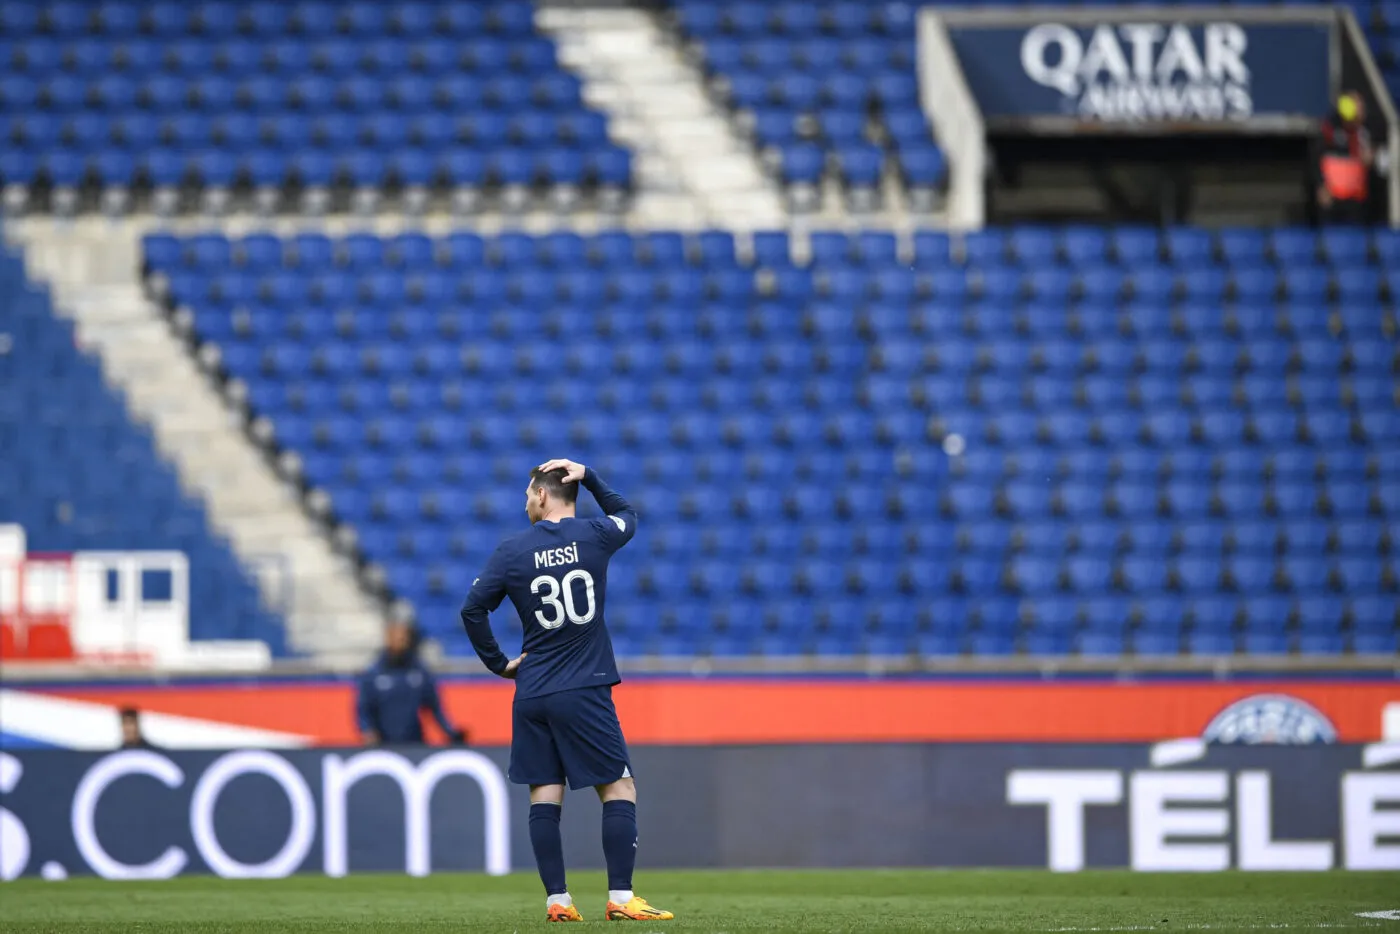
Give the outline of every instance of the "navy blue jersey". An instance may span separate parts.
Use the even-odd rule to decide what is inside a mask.
[[[636,513],[622,496],[611,491],[590,467],[582,478],[582,486],[592,493],[606,514],[602,517],[538,521],[529,529],[505,540],[494,553],[468,595],[460,615],[477,653],[488,669],[499,675],[509,663],[490,630],[489,615],[508,595],[524,627],[523,659],[516,676],[516,699],[530,698],[582,687],[614,685],[620,680],[604,616],[609,559],[636,534]]]
[[[358,678],[356,714],[360,732],[374,731],[384,743],[420,743],[425,740],[419,711],[428,710],[445,733],[452,734],[455,730],[443,711],[432,673],[415,657],[396,662],[386,652]]]

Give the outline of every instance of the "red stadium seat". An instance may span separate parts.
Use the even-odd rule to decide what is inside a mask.
[[[68,627],[60,623],[42,623],[28,627],[27,636],[26,657],[32,660],[71,660],[74,655]]]

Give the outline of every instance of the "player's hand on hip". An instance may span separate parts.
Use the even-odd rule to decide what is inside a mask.
[[[557,458],[540,465],[539,470],[547,472],[563,468],[566,472],[563,482],[574,482],[581,481],[586,471],[586,466],[567,459]]]
[[[519,657],[510,660],[505,668],[501,673],[501,676],[508,679],[514,679],[516,676],[521,663],[523,659],[528,653],[522,653]]]

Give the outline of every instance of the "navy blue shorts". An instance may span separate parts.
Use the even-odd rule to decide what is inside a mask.
[[[532,785],[567,784],[574,789],[609,784],[631,774],[626,744],[611,696],[611,686],[581,688],[517,701],[513,704],[513,732],[509,777],[513,783]]]

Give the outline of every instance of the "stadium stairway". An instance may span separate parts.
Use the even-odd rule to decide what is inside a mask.
[[[556,41],[561,62],[584,80],[584,101],[609,114],[613,137],[638,155],[635,163],[633,219],[640,224],[690,227],[712,225],[764,228],[782,224],[783,212],[775,187],[762,173],[749,145],[734,134],[724,114],[701,93],[698,73],[688,66],[653,17],[640,10],[545,7],[537,12],[537,24]]]
[[[677,0],[657,14],[704,82],[706,91],[756,153],[792,216],[812,221],[813,229],[839,225],[846,216],[857,216],[864,225],[899,230],[938,222],[945,216],[946,160],[919,102],[912,6],[904,3],[712,3],[707,0]]]
[[[65,223],[33,218],[7,221],[6,237],[23,244],[31,277],[50,283],[57,313],[72,317],[84,344],[100,356],[109,378],[125,392],[132,415],[150,424],[157,445],[178,470],[182,485],[203,499],[212,526],[227,537],[244,565],[253,569],[266,604],[286,607],[287,643],[294,652],[314,654],[327,665],[356,665],[379,644],[382,613],[357,584],[350,570],[243,433],[241,420],[231,415],[182,342],[145,297],[140,286],[139,223],[114,224],[94,219]]]
[[[284,622],[260,597],[248,573],[209,522],[204,504],[184,490],[176,473],[156,449],[149,427],[132,418],[121,391],[109,384],[98,361],[80,345],[72,322],[55,315],[49,291],[26,274],[22,255],[8,247],[0,248],[0,524],[17,524],[23,531],[23,549],[46,560],[66,552],[182,552],[188,558],[189,596],[198,611],[189,617],[190,658],[257,659],[258,655],[228,644],[228,640],[258,640],[276,657],[286,654]],[[97,648],[91,640],[74,639],[70,627],[50,625],[42,617],[25,621],[22,652],[14,628],[0,630],[0,654],[19,653],[33,660],[58,660]],[[149,568],[158,591],[159,570],[168,566],[158,559]],[[10,577],[10,597],[26,586]],[[96,641],[110,649],[109,631]],[[93,636],[92,617],[81,624]],[[97,608],[99,623],[107,608]]]

